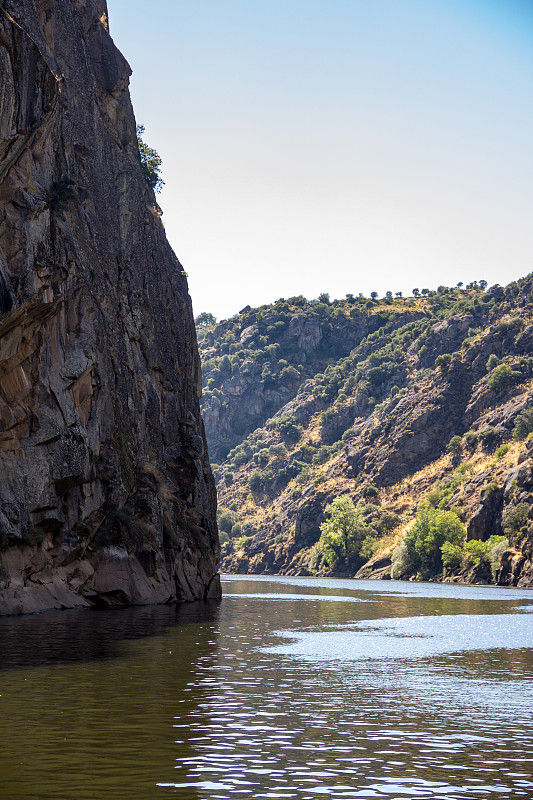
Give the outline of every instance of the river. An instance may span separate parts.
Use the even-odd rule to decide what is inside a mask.
[[[168,607],[66,611],[0,620],[0,798],[23,800],[273,800],[440,798],[533,798],[533,591],[455,585],[281,577],[225,576],[223,601]]]

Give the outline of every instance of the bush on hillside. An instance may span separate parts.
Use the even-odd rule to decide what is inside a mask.
[[[528,408],[520,412],[515,419],[513,430],[513,440],[520,441],[526,439],[529,434],[533,431],[533,408]]]
[[[464,527],[454,512],[433,508],[427,503],[422,503],[419,507],[415,523],[407,533],[403,541],[404,550],[397,559],[395,565],[395,573],[402,566],[411,573],[415,571],[425,578],[438,574],[443,570],[442,547],[446,542],[461,547],[464,541],[466,533]]]

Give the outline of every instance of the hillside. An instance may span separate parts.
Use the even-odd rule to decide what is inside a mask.
[[[342,300],[291,298],[255,309],[246,307],[234,319],[198,326],[203,368],[203,412],[210,454],[217,483],[224,570],[236,572],[412,577],[533,585],[532,444],[528,436],[533,429],[533,279],[531,275],[504,288],[480,282],[451,288],[442,286],[435,292],[413,290],[413,298],[348,296]]]

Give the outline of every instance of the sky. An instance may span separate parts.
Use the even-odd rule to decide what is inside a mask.
[[[145,141],[162,156],[165,187],[158,197],[168,238],[188,274],[195,315],[206,310],[220,319],[231,316],[247,305],[255,306],[302,294],[311,299],[326,291],[333,299],[351,294],[431,288],[482,279],[502,285],[533,271],[533,0],[150,0],[108,0],[111,35],[132,66],[131,91],[137,121],[145,125]]]

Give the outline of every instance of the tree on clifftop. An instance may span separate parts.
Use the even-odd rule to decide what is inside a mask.
[[[208,312],[202,312],[195,318],[195,322],[197,326],[205,326],[216,323],[216,317],[212,314]]]

